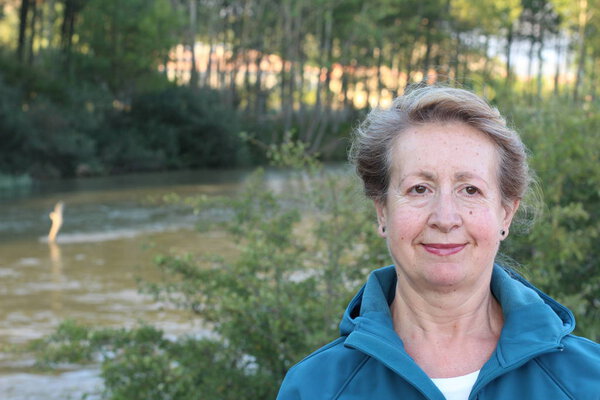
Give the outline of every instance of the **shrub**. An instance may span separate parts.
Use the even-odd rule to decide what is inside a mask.
[[[245,145],[239,138],[240,125],[236,111],[223,107],[216,91],[197,91],[183,87],[171,87],[164,90],[146,93],[134,97],[130,105],[107,113],[105,124],[96,136],[102,161],[116,171],[212,167],[230,167],[245,163]]]
[[[600,341],[599,307],[600,303],[600,248],[597,244],[600,236],[600,147],[600,115],[595,112],[597,104],[587,103],[582,105],[561,99],[548,99],[543,105],[529,106],[521,100],[513,98],[506,109],[532,152],[531,164],[538,175],[544,194],[545,210],[538,222],[524,235],[513,235],[506,243],[505,252],[522,265],[524,274],[543,290],[573,310],[578,322],[576,333]]]

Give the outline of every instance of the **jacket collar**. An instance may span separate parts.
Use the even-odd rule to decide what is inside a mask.
[[[410,383],[427,398],[437,400],[444,400],[444,397],[425,373],[404,350],[403,342],[394,330],[391,312],[389,306],[394,299],[396,282],[396,274],[394,266],[377,269],[371,273],[367,282],[349,304],[340,326],[341,336],[347,336],[344,345],[358,350],[376,359]]]
[[[516,273],[508,271],[499,265],[495,265],[492,276],[491,288],[492,292],[502,306],[504,317],[504,324],[496,351],[482,369],[478,381],[490,380],[504,371],[517,367],[536,355],[560,348],[561,339],[573,330],[575,325],[574,317],[570,311],[540,291]],[[378,360],[413,384],[431,399],[443,399],[435,386],[404,350],[403,343],[394,330],[389,306],[394,299],[396,282],[396,273],[393,265],[376,270],[371,273],[367,282],[350,302],[340,325],[341,336],[346,336],[345,345],[356,349]]]
[[[536,288],[515,272],[506,270],[499,266],[495,266],[492,277],[491,288],[494,295],[502,306],[504,317],[504,324],[496,353],[500,364],[505,367],[528,359],[537,353],[543,352],[546,348],[551,349],[560,347],[561,340],[575,328],[575,320],[572,312]]]

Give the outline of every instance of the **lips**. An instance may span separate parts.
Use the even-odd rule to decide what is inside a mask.
[[[466,247],[466,244],[450,243],[426,243],[422,244],[425,250],[430,253],[440,256],[447,256],[455,254],[459,252]]]

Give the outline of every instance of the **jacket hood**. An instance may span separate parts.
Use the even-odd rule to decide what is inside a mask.
[[[515,272],[506,269],[499,265],[494,265],[491,284],[492,292],[501,305],[504,316],[504,324],[498,346],[497,354],[500,364],[516,363],[521,359],[549,347],[560,347],[561,340],[575,328],[575,320],[573,314],[566,308],[539,290]],[[390,335],[389,329],[393,330],[393,326],[390,307],[395,295],[396,280],[397,278],[394,265],[374,270],[365,284],[350,302],[340,324],[340,332],[342,336],[347,336],[364,326],[376,324]]]

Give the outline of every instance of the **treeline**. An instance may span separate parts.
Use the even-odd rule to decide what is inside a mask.
[[[198,91],[172,84],[157,68],[168,58],[169,49],[178,43],[184,13],[165,0],[148,1],[48,1],[3,1],[1,21],[3,46],[0,61],[0,171],[14,175],[28,174],[36,178],[91,175],[151,170],[223,166],[251,161],[238,137],[242,128],[236,109],[226,109],[216,91]]]
[[[343,157],[347,132],[363,108],[384,104],[412,83],[442,81],[483,91],[491,100],[524,95],[532,102],[552,94],[570,102],[592,101],[597,97],[600,48],[600,16],[593,12],[600,0],[376,0],[367,2],[351,0],[0,0],[0,141],[0,173],[30,174],[36,177],[225,165],[259,162],[261,157],[238,138],[241,130],[265,144],[278,144],[290,136],[307,144],[310,150],[330,158]],[[526,74],[515,75],[515,49],[525,47]]]

